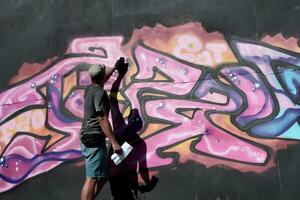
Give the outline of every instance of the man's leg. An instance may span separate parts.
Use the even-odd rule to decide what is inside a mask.
[[[94,192],[94,198],[96,198],[96,197],[99,193],[107,181],[107,179],[105,178],[99,178],[96,184]]]
[[[97,178],[86,178],[86,179],[81,192],[81,200],[93,200],[94,198],[94,193],[97,182]]]

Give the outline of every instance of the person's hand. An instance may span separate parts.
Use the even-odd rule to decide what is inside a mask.
[[[120,75],[123,76],[125,75],[128,70],[129,63],[128,65],[128,63],[124,63],[123,66],[117,69]]]
[[[112,147],[114,151],[114,153],[121,154],[122,153],[122,149],[120,145],[118,143],[114,143],[113,142]]]
[[[127,63],[125,63],[125,61],[124,57],[120,57],[122,58],[118,59],[114,67],[114,68],[118,70],[119,74],[124,76],[128,69],[129,64]]]
[[[122,68],[125,62],[125,61],[124,57],[120,57],[116,62],[114,66],[114,68],[118,70],[118,72],[120,68]]]

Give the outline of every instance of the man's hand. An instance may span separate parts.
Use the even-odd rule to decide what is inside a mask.
[[[120,145],[118,143],[114,143],[113,145],[112,143],[112,147],[114,151],[114,153],[121,154],[122,153],[122,149]]]
[[[125,61],[124,57],[120,57],[122,58],[118,59],[114,67],[114,68],[118,70],[119,74],[124,76],[128,69],[129,64],[127,63],[125,63]]]
[[[123,67],[123,66],[125,62],[125,61],[124,57],[120,57],[116,62],[114,67],[118,70]]]
[[[125,75],[128,70],[129,63],[128,65],[128,63],[124,63],[123,66],[117,69],[120,75],[123,76]]]
[[[100,125],[100,126],[103,131],[103,132],[106,136],[111,142],[112,147],[115,153],[119,154],[122,153],[122,150],[115,137],[112,131],[112,129],[109,121],[107,116],[105,115],[99,115],[98,118]]]
[[[115,67],[109,68],[107,68],[105,74],[104,83],[109,79],[115,70],[118,70],[119,74],[120,74],[121,71],[124,75],[126,72],[128,67],[128,63],[125,63],[125,61],[124,57],[122,57],[118,59],[114,66]],[[125,73],[124,71],[123,73],[125,67],[126,69]]]

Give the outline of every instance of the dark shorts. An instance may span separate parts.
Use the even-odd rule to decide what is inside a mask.
[[[87,148],[81,141],[80,144],[81,150],[86,162],[86,177],[95,178],[99,178],[101,177],[106,178],[108,175],[108,169],[107,152],[105,140],[103,140],[99,146],[100,147],[91,148]]]

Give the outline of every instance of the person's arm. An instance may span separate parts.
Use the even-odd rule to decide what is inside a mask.
[[[113,67],[108,69],[107,68],[106,73],[104,83],[108,81],[111,76],[116,69],[116,66]]]
[[[121,68],[122,68],[125,63],[124,57],[121,57],[121,59],[120,57],[112,68],[107,69],[105,77],[104,83],[108,80],[116,69]]]
[[[107,116],[105,115],[102,115],[98,116],[99,123],[103,131],[107,138],[111,141],[112,147],[115,153],[121,153],[122,151],[121,147],[118,143],[112,131],[112,128]]]

